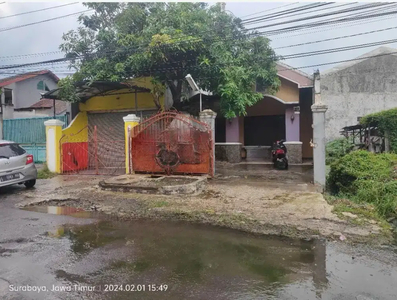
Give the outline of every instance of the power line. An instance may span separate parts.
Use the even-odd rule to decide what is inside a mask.
[[[301,31],[303,30],[306,32],[301,32],[296,34],[292,34],[280,36],[275,36],[272,40],[289,38],[299,36],[316,33],[328,31],[340,28],[341,27],[345,27],[347,24],[333,24],[329,25],[326,25],[325,28],[316,29],[308,28],[302,29],[297,31]],[[367,24],[381,21],[389,19],[395,18],[394,16],[391,16],[387,17],[383,17],[379,20],[375,19],[376,20],[363,20],[353,21],[349,24],[347,25],[351,26],[355,26],[363,24]]]
[[[65,15],[49,19],[44,20],[31,23],[21,25],[7,28],[1,29],[0,28],[0,32],[8,31],[11,30],[15,29],[29,26],[34,25],[51,21],[67,17],[71,16],[88,12],[93,10],[94,9],[90,9],[88,10],[82,11]]]
[[[45,63],[51,63],[70,60],[72,59],[68,59],[62,58],[63,59],[59,59],[48,61],[34,63],[24,64],[13,65],[7,66],[3,66],[3,69],[8,69],[21,67],[26,66],[39,65]],[[97,52],[93,54],[96,55],[100,54],[100,52]],[[108,51],[105,53],[115,52],[117,51]],[[263,34],[265,33],[261,33],[259,34]],[[200,38],[199,41],[201,40]],[[127,49],[130,50],[132,49]]]
[[[375,4],[368,4],[357,7],[349,8],[337,11],[321,14],[317,14],[317,15],[300,18],[286,21],[272,24],[259,26],[254,28],[250,28],[250,30],[255,29],[260,29],[282,25],[290,23],[292,23],[304,21],[312,19],[321,18],[349,12],[354,12],[365,9],[372,8],[380,6],[391,5],[388,3],[379,3]],[[326,21],[330,21],[328,20],[323,20]]]
[[[305,45],[318,43],[330,41],[347,38],[364,35],[369,34],[376,33],[389,30],[396,29],[397,29],[397,25],[396,27],[390,27],[382,29],[365,32],[349,35],[331,38],[320,40],[302,43],[285,46],[273,48],[273,50],[288,48],[290,48]]]
[[[333,3],[310,3],[312,4],[308,4],[294,8],[270,14],[263,15],[258,17],[250,18],[243,20],[242,19],[243,23],[254,21],[258,19],[267,18],[274,18],[279,16],[286,15],[296,12],[300,11],[304,11],[310,9],[332,4]]]
[[[349,22],[357,20],[361,20],[389,15],[396,14],[397,12],[396,10],[388,12],[387,12],[371,15],[359,16],[347,18],[342,18],[338,20],[332,21],[323,21],[305,24],[289,27],[273,30],[260,32],[260,34],[263,34],[268,36],[270,35],[274,35],[281,34],[286,32],[295,31],[307,28],[311,28],[316,26],[331,25],[329,24],[342,23]],[[261,25],[260,27],[252,28],[249,30],[259,29],[263,27]]]
[[[323,7],[319,9],[302,12],[295,13],[287,16],[288,17],[310,13],[315,13],[313,12],[321,11],[338,8],[339,7],[348,6],[353,4],[355,3],[346,3],[348,4],[343,4],[335,6],[323,8]],[[243,22],[244,25],[250,25],[260,22],[266,22],[273,21],[279,19],[283,19],[287,17],[285,16],[280,16],[278,17],[270,17],[256,21],[255,20],[248,22]],[[251,24],[248,23],[253,23]]]
[[[43,56],[47,55],[60,54],[64,52],[58,50],[56,51],[51,51],[47,52],[35,53],[22,54],[18,55],[6,56],[0,57],[0,60],[14,60],[22,58],[24,58],[32,56]]]
[[[316,55],[319,55],[332,53],[346,51],[354,50],[364,48],[383,45],[397,42],[397,39],[391,39],[393,40],[388,40],[376,42],[349,46],[336,48],[327,49],[319,50],[308,52],[299,53],[288,55],[283,56],[283,59],[288,59],[304,57]]]
[[[290,3],[286,5],[284,5],[274,8],[258,12],[242,16],[241,18],[240,16],[240,19],[254,15],[260,14],[260,13],[273,11],[277,9],[284,8],[282,7],[286,7],[300,3],[298,2],[293,2],[295,3]]]
[[[321,40],[309,42],[290,45],[274,48],[274,50],[287,48],[292,47],[323,42],[340,39],[357,36],[368,34],[385,31],[397,28],[397,27],[390,27],[388,28],[355,34],[344,36],[332,38]],[[55,51],[36,53],[23,54],[19,55],[5,56],[0,57],[0,60],[15,60],[21,58],[25,58],[31,56],[41,56],[59,54],[64,52],[57,50],[59,51]],[[296,36],[304,35],[310,33],[314,33],[326,31],[335,29],[335,27],[345,26],[345,24],[341,24],[338,26],[332,25],[331,24],[332,28],[328,28],[324,30],[320,30],[312,31],[305,33],[303,33],[281,37],[275,38],[277,39]],[[364,21],[367,23],[378,22],[378,20],[367,21],[365,20],[361,20],[356,22],[358,23],[350,26],[360,25]],[[263,35],[259,31],[259,35]]]
[[[3,19],[17,16],[29,14],[44,11],[49,10],[66,6],[78,4],[80,2],[75,2],[73,3],[69,3],[61,5],[45,8],[37,10],[25,12],[20,13],[12,15],[4,16],[0,17],[0,19]]]
[[[280,72],[290,70],[297,70],[302,69],[313,68],[322,66],[327,65],[336,64],[354,61],[365,60],[367,59],[381,57],[391,55],[397,55],[397,51],[393,52],[392,52],[375,55],[363,57],[354,58],[354,59],[341,60],[329,62],[321,63],[313,65],[302,66],[298,67],[286,67],[283,69],[279,69],[278,72]],[[40,75],[39,71],[32,71],[34,72],[30,72],[27,74],[35,74]],[[216,77],[198,77],[198,79],[207,79],[214,78]],[[13,74],[16,76],[20,75],[24,75],[27,73],[21,73],[19,74]],[[127,76],[130,75],[132,76],[134,74],[126,74]],[[0,75],[4,74],[8,74],[6,73],[0,73]]]
[[[397,42],[394,38],[393,40],[387,40],[371,43],[360,44],[343,47],[320,50],[310,52],[298,53],[287,55],[284,56],[284,59],[300,58],[301,57],[326,54],[331,53],[345,51],[353,50],[361,48],[376,46],[391,43]],[[12,69],[30,66],[39,65],[58,63],[61,63],[76,59],[77,58],[59,58],[57,59],[49,60],[45,61],[21,64],[8,65],[0,66],[0,70],[8,69]],[[97,52],[92,55],[101,54],[101,52]],[[105,54],[109,53],[109,51],[106,51]],[[133,50],[137,50],[140,48],[137,48]],[[129,51],[133,49],[128,49],[127,49]]]

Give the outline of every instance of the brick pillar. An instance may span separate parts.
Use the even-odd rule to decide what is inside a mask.
[[[50,119],[52,120],[45,121],[44,124],[46,127],[46,156],[47,166],[50,171],[56,173],[61,173],[61,159],[60,142],[62,135],[62,127],[65,123],[61,121],[56,119]]]
[[[132,174],[134,170],[132,164],[130,167],[131,161],[130,145],[131,139],[131,132],[132,128],[138,125],[141,119],[134,114],[130,114],[122,118],[124,119],[125,127],[125,156],[126,174]]]
[[[209,125],[211,129],[212,133],[212,164],[213,168],[211,172],[212,174],[210,175],[214,176],[215,174],[215,119],[217,115],[215,112],[209,109],[203,110],[205,111],[200,112],[200,121]]]

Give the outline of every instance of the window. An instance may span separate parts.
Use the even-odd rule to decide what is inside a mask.
[[[47,91],[51,91],[50,90],[47,85],[46,85],[44,81],[39,81],[37,85],[37,89],[40,90],[45,91],[43,90]]]
[[[12,93],[12,89],[4,89],[5,100],[4,104],[7,105],[11,105],[13,104]]]
[[[26,153],[27,152],[18,145],[19,144],[2,144],[4,145],[0,145],[0,158],[8,158],[22,155]]]

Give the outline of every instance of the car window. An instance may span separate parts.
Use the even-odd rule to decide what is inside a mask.
[[[16,156],[19,156],[26,153],[26,151],[17,144],[2,144],[4,145],[0,145],[0,158],[8,158]]]

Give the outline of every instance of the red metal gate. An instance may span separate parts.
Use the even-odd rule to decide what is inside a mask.
[[[188,115],[176,112],[162,112],[151,117],[132,129],[131,134],[131,141],[130,145],[131,149],[130,169],[136,172],[152,173],[181,174],[208,174],[213,177],[213,166],[214,162],[213,151],[214,143],[211,130],[208,125],[199,121]]]
[[[64,135],[60,140],[61,162],[61,170],[63,174],[72,174],[103,175],[118,175],[125,174],[125,139],[120,137],[119,128],[114,128],[108,127],[104,128],[97,126],[87,126],[75,134]],[[124,137],[124,131],[122,131],[122,137]]]

